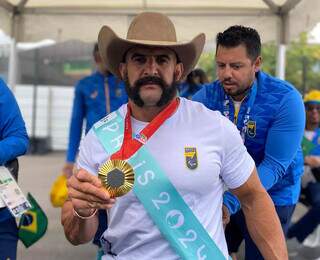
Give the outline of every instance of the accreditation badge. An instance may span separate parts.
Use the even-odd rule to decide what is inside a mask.
[[[103,185],[109,193],[111,197],[119,197],[124,195],[129,192],[132,188],[134,183],[134,171],[132,167],[129,163],[124,160],[114,159],[110,159],[103,164],[99,169],[98,176],[102,182]]]
[[[21,190],[14,178],[11,174],[8,169],[2,166],[0,168],[0,207],[2,207],[6,206],[14,217],[18,217],[31,208],[31,205]]]

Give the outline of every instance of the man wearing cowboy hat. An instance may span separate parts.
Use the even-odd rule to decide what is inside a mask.
[[[131,22],[126,39],[119,38],[109,27],[105,26],[100,31],[98,40],[100,53],[108,69],[125,81],[129,102],[94,125],[81,144],[77,172],[68,181],[69,199],[64,205],[62,211],[62,221],[67,239],[75,245],[85,243],[92,239],[97,228],[97,209],[107,209],[110,225],[101,238],[104,251],[103,259],[226,259],[228,255],[222,220],[222,197],[225,184],[240,200],[245,213],[250,232],[266,259],[287,259],[285,241],[271,200],[259,182],[253,160],[246,151],[239,134],[233,124],[216,112],[208,110],[202,104],[177,97],[177,83],[188,74],[196,64],[204,46],[205,38],[202,33],[187,43],[177,43],[174,24],[164,15],[157,13],[141,13]],[[211,123],[207,124],[209,117]]]

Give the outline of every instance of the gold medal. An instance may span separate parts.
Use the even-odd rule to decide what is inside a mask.
[[[109,160],[102,165],[99,169],[98,176],[102,182],[103,186],[107,189],[111,197],[119,197],[124,195],[129,192],[132,188],[134,183],[134,172],[132,166],[124,160],[115,159],[113,160]]]

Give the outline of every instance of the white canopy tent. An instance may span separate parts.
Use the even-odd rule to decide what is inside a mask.
[[[119,35],[124,37],[132,17],[142,11],[159,11],[168,14],[175,24],[179,40],[186,40],[190,39],[200,32],[205,32],[207,37],[207,48],[213,48],[215,36],[218,32],[233,24],[240,24],[254,27],[260,32],[263,42],[276,41],[279,45],[278,67],[277,72],[279,77],[284,78],[285,58],[285,45],[292,39],[296,38],[299,33],[310,30],[320,19],[320,0],[230,0],[226,1],[218,0],[88,0],[0,0],[0,28],[10,35],[17,42],[24,42],[37,41],[50,38],[58,42],[73,39],[94,42],[97,38],[98,32],[102,25],[107,24],[113,28]],[[9,81],[14,84],[14,61],[12,61],[9,71]],[[14,45],[12,51],[14,52]]]

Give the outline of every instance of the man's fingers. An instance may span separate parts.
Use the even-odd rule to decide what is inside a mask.
[[[75,175],[78,180],[82,182],[88,182],[97,187],[102,187],[102,184],[98,177],[95,176],[89,173],[85,170],[84,169],[80,169]]]
[[[93,202],[76,199],[72,199],[72,204],[75,210],[80,209],[107,209],[111,208],[114,204],[115,203],[115,199],[111,199],[108,201],[104,203]]]
[[[95,196],[97,195],[93,195],[86,193],[84,193],[75,189],[69,189],[68,192],[68,194],[70,198],[82,200],[91,202],[100,203],[102,204],[109,200],[110,199],[100,199],[102,198]],[[105,192],[107,193],[107,191],[102,191]]]
[[[75,178],[73,177],[71,177],[68,181],[68,188],[71,192],[73,188],[74,189],[80,193],[83,193],[83,196],[87,197],[88,196],[93,196],[97,198],[97,200],[103,200],[101,201],[109,200],[110,198],[109,194],[107,191],[100,187],[97,187],[88,182],[81,182]]]

